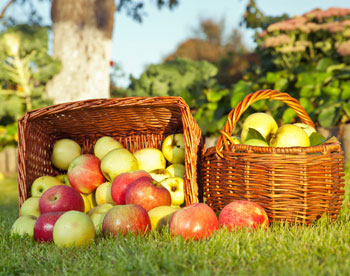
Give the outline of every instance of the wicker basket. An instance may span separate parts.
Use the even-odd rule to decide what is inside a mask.
[[[234,200],[243,199],[259,203],[267,211],[270,221],[283,221],[310,224],[319,218],[324,214],[328,214],[331,220],[336,219],[342,204],[344,191],[344,162],[342,149],[339,143],[324,143],[318,146],[281,148],[240,145],[233,144],[231,137],[235,125],[248,107],[256,101],[266,99],[281,101],[294,110],[303,123],[314,126],[312,121],[297,100],[284,93],[274,90],[261,90],[246,96],[229,114],[228,118],[215,147],[210,148],[204,153],[201,175],[201,183],[207,203],[216,211],[220,211],[225,205]]]
[[[55,141],[62,138],[70,138],[78,142],[82,148],[82,153],[93,153],[93,148],[97,139],[106,135],[113,137],[132,152],[145,147],[155,147],[160,149],[162,141],[169,134],[180,132],[184,133],[185,147],[185,200],[186,204],[198,202],[197,169],[198,161],[203,153],[204,141],[201,131],[191,114],[188,106],[182,98],[178,97],[128,97],[112,99],[96,99],[59,104],[31,111],[25,114],[18,122],[19,147],[18,152],[18,173],[19,207],[30,194],[31,183],[38,177],[44,175],[56,175],[64,173],[52,166],[50,160],[52,148]]]

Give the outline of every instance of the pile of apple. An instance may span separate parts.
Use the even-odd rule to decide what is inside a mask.
[[[231,141],[235,144],[244,144],[253,146],[288,147],[305,147],[318,145],[324,142],[326,139],[311,126],[303,123],[285,124],[279,127],[278,126],[274,118],[270,115],[266,113],[259,112],[249,115],[244,121],[240,137],[236,136],[231,136]]]

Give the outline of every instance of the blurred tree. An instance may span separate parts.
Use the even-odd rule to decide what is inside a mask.
[[[52,28],[54,36],[53,41],[53,54],[61,60],[62,66],[62,70],[47,84],[47,94],[53,99],[55,103],[92,98],[102,98],[109,97],[111,48],[112,48],[112,36],[114,25],[114,12],[124,10],[128,15],[141,22],[144,15],[143,10],[144,5],[142,1],[134,0],[77,0],[73,1],[69,0],[51,0],[51,10]],[[30,3],[29,7],[31,10],[28,20],[35,18],[40,22],[40,17],[36,17],[35,7],[32,0],[9,0],[0,13],[3,17],[7,13],[11,5],[15,5],[19,6]],[[166,6],[170,8],[176,6],[178,0],[157,0],[156,3],[159,8]],[[16,23],[16,19],[9,17],[8,22],[13,24]]]

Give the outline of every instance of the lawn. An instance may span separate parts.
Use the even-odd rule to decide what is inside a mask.
[[[186,241],[180,238],[171,238],[168,232],[158,233],[152,233],[145,237],[138,237],[130,236],[126,237],[110,238],[97,237],[95,243],[87,247],[62,249],[57,247],[53,244],[39,244],[28,238],[10,237],[10,229],[18,214],[16,187],[15,179],[0,180],[0,229],[0,275],[348,275],[350,268],[350,206],[349,195],[347,191],[342,211],[335,223],[329,223],[325,218],[312,226],[282,226],[274,223],[267,231],[261,230],[254,232],[241,231],[230,233],[224,230],[217,231],[210,239],[198,242]],[[346,186],[350,185],[350,171],[348,167],[346,177],[347,181]]]

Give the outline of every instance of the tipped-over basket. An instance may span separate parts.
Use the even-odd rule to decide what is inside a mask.
[[[228,118],[215,147],[208,148],[203,157],[201,176],[201,183],[206,201],[215,211],[219,211],[227,204],[234,200],[242,199],[257,202],[265,209],[271,222],[276,221],[292,222],[306,224],[311,224],[325,213],[332,220],[336,219],[342,205],[344,190],[344,158],[340,144],[336,142],[307,147],[282,147],[278,148],[235,144],[231,137],[235,125],[249,106],[255,102],[264,99],[277,100],[286,104],[294,110],[303,123],[314,127],[314,124],[304,109],[297,100],[287,94],[274,90],[261,90],[246,96],[229,114]]]
[[[97,139],[103,136],[111,136],[132,152],[145,147],[155,147],[161,149],[162,140],[168,135],[180,132],[184,134],[185,148],[185,177],[184,181],[185,199],[186,204],[198,202],[197,167],[203,151],[204,142],[201,130],[192,116],[189,107],[181,97],[126,97],[111,99],[94,99],[60,104],[42,108],[28,112],[18,121],[19,148],[18,153],[18,173],[19,207],[29,195],[32,183],[37,177],[45,175],[56,175],[64,173],[56,168],[51,164],[51,154],[54,142],[62,138],[71,138],[80,144],[82,148],[82,153],[93,153],[93,148]]]

